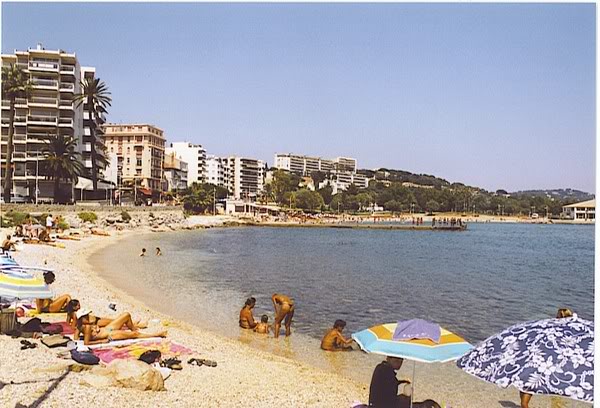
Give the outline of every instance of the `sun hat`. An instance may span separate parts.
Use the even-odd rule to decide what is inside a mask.
[[[76,312],[76,318],[79,319],[82,317],[91,313],[91,310],[87,309],[81,309]]]

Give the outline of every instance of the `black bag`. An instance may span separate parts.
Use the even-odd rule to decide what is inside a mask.
[[[20,326],[20,330],[24,332],[41,332],[43,331],[43,327],[41,321],[41,319],[37,318],[33,318],[28,321]]]
[[[139,360],[148,363],[146,364],[151,364],[159,360],[161,356],[161,352],[158,350],[148,350],[143,353],[139,358]]]
[[[89,365],[96,365],[99,363],[100,359],[95,355],[91,352],[87,351],[83,352],[77,351],[76,349],[72,349],[74,350],[71,350],[71,358],[75,361],[82,364]]]

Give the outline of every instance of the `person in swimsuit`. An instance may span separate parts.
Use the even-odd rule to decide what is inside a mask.
[[[57,313],[66,311],[66,306],[71,300],[71,295],[65,294],[53,299],[36,299],[36,308],[39,313]],[[55,280],[55,274],[52,272],[44,272],[43,276],[44,280],[47,285],[51,285]]]
[[[342,334],[342,333],[347,323],[343,320],[336,320],[332,329],[329,329],[323,338],[321,344],[321,349],[328,351],[351,351],[352,349],[351,343],[353,342],[353,339],[345,339]]]
[[[77,319],[76,314],[81,308],[80,302],[76,299],[72,299],[67,305],[66,309],[67,315],[66,322],[75,330],[77,330]],[[116,319],[98,317],[96,322],[99,327],[105,327]],[[147,328],[147,323],[142,321],[139,319],[133,322],[137,329],[142,329]]]
[[[161,330],[151,333],[145,333],[139,332],[133,322],[129,313],[123,313],[106,326],[102,327],[98,327],[98,318],[92,314],[90,310],[80,310],[76,313],[77,321],[77,328],[75,332],[76,338],[83,332],[84,344],[87,345],[99,344],[119,340],[159,337],[167,337],[167,330]],[[122,330],[123,325],[127,326],[129,330]]]
[[[285,334],[287,338],[291,333],[291,326],[292,320],[294,313],[294,301],[289,297],[285,295],[281,294],[272,294],[272,301],[274,306],[275,312],[274,337],[278,338],[280,333],[281,323],[284,320],[285,328]]]
[[[257,324],[254,330],[256,333],[265,334],[269,334],[271,326],[268,323],[268,317],[266,314],[261,316],[261,322]]]
[[[255,320],[253,316],[252,310],[255,306],[257,300],[253,297],[251,297],[246,300],[245,304],[241,310],[239,316],[239,327],[246,329],[253,329],[257,326],[257,322]]]
[[[156,247],[156,256],[161,256],[162,254],[161,249],[158,247]]]

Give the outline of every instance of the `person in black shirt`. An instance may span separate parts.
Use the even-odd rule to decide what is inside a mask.
[[[396,371],[400,369],[404,361],[402,358],[388,357],[384,361],[377,365],[373,373],[370,386],[369,403],[369,407],[378,408],[409,408],[411,400],[410,389],[408,394],[398,394],[398,389],[399,385],[404,384],[410,385],[410,381],[404,380],[399,381],[396,377]],[[413,402],[412,406],[415,408],[442,408],[433,399],[420,402]]]

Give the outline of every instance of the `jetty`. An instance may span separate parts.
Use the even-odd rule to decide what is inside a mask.
[[[292,223],[280,222],[254,223],[250,222],[242,225],[251,226],[267,227],[290,228],[323,228],[346,229],[359,229],[382,230],[404,230],[409,231],[413,230],[422,231],[441,231],[456,232],[465,231],[468,225],[464,224],[461,226],[433,226],[429,225],[381,224],[340,223]]]

